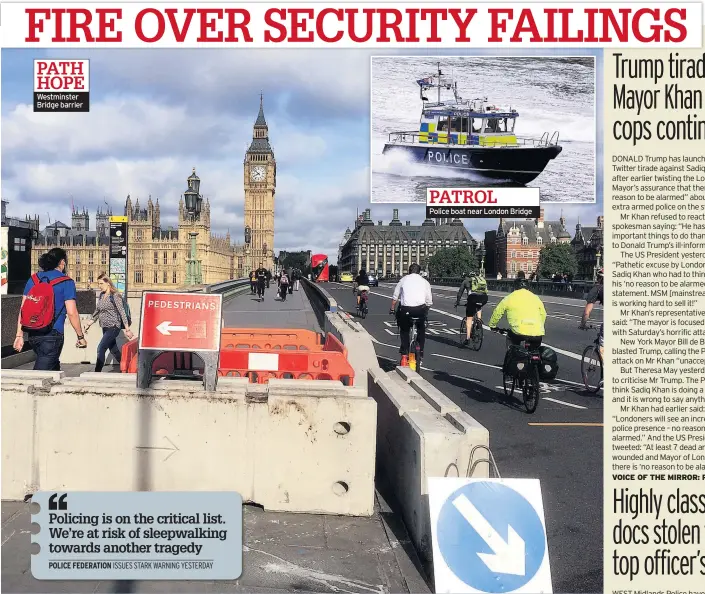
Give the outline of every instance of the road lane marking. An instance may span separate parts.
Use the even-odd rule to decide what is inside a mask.
[[[396,359],[393,359],[388,357],[378,356],[379,359],[381,359],[395,363],[398,367],[398,363]],[[435,371],[422,365],[420,370],[432,372],[436,373],[435,372]],[[456,377],[461,377],[459,376],[453,376]],[[478,381],[476,380],[470,380],[473,381]],[[470,379],[468,378],[463,378],[466,379]]]
[[[561,378],[555,378],[554,381],[558,381],[569,384],[579,387],[583,388],[585,387],[583,383],[574,382],[569,380],[559,379]],[[602,386],[599,390],[603,390]]]
[[[391,348],[397,349],[400,347],[393,345],[388,344],[380,341],[370,334],[371,339],[374,343]]]
[[[434,356],[462,362],[501,370],[501,366],[486,364],[476,361],[434,353],[430,353],[430,356]],[[368,332],[373,343],[390,348],[397,349],[400,347],[390,344],[384,343],[375,338],[372,334]],[[584,387],[583,384],[559,378],[555,378],[554,381],[579,387]],[[399,336],[386,328],[385,329],[390,335]],[[465,378],[462,376],[453,376],[472,381],[476,381],[469,378]],[[587,409],[587,407],[582,407],[578,405],[574,405],[568,404],[568,406],[573,406],[579,408],[583,408]],[[559,352],[565,353],[565,352],[554,347],[549,347]],[[436,312],[441,310],[432,310]],[[582,360],[582,356],[578,359]],[[452,376],[454,374],[447,374]]]
[[[584,308],[584,304],[568,303],[550,301],[542,300],[544,304],[550,304],[571,307]],[[451,292],[457,292],[457,289],[450,287],[445,287],[432,285],[432,290],[435,290]],[[488,291],[491,296],[501,298],[509,294],[496,291]],[[396,284],[383,283],[379,286],[383,286],[387,288],[394,288]],[[592,311],[602,311],[604,307],[596,305]],[[573,299],[567,297],[564,299]]]
[[[582,361],[582,356],[576,353],[564,350],[544,342],[542,345],[550,348],[557,352],[575,360]],[[439,313],[458,320],[462,320],[464,316],[461,316],[435,308],[430,308],[430,312]],[[375,292],[370,293],[381,297],[392,298],[390,296]],[[483,328],[490,331],[489,327],[483,324]]]
[[[587,410],[587,407],[567,402],[549,397],[543,397],[543,400],[552,402],[579,409]]]
[[[486,364],[471,360],[434,353],[430,353],[430,356],[434,356],[471,364],[493,368],[501,370],[501,366]],[[372,342],[390,348],[397,349],[400,347],[381,342],[369,333]],[[555,381],[580,387],[584,387],[583,384],[559,378],[554,378]],[[464,379],[468,379],[471,381],[475,381],[470,378],[466,378],[462,376],[454,376]],[[454,374],[447,374],[452,376]]]
[[[544,427],[570,427],[574,426],[579,427],[604,427],[603,423],[576,422],[575,422],[547,422],[543,423],[528,423],[529,426]]]
[[[431,353],[431,356],[439,357],[466,363],[471,363],[477,365],[496,369],[501,370],[501,366],[493,365],[465,359],[444,355],[441,354]]]

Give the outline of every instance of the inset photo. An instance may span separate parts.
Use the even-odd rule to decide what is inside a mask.
[[[558,57],[424,57],[376,56],[371,58],[371,201],[378,203],[425,203],[427,189],[433,187],[539,187],[541,202],[590,203],[596,201],[596,59],[592,56]]]

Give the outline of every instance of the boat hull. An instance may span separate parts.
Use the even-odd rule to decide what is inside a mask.
[[[529,183],[541,174],[549,162],[560,154],[562,147],[556,145],[537,147],[506,147],[456,146],[448,147],[436,145],[426,145],[406,143],[387,143],[383,150],[383,154],[399,150],[411,156],[414,161],[432,166],[465,170],[476,172],[482,176],[494,179],[506,179],[522,184]]]

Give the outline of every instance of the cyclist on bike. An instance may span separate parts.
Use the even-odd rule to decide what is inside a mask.
[[[482,320],[481,309],[488,301],[488,293],[486,280],[480,275],[474,272],[467,272],[459,290],[456,299],[455,307],[457,308],[464,293],[467,289],[468,294],[468,298],[466,306],[466,318],[467,335],[464,341],[465,346],[469,343],[475,314],[477,314],[478,319]]]
[[[586,329],[587,322],[596,303],[604,304],[604,271],[601,267],[597,272],[596,283],[586,297],[586,303],[580,325],[580,329]],[[604,336],[603,331],[603,324],[601,324],[598,337],[599,339],[599,343],[600,355],[603,355]]]
[[[419,349],[419,354],[422,358],[425,341],[425,324],[428,312],[433,303],[430,283],[420,275],[421,269],[418,264],[412,264],[409,268],[409,274],[403,277],[396,286],[394,291],[389,315],[396,314],[398,325],[400,329],[400,337],[401,343],[400,350],[402,367],[408,365],[408,358],[410,347],[411,330],[414,318],[418,319],[416,324]]]
[[[355,278],[353,286],[353,291],[357,293],[357,306],[359,309],[360,303],[360,299],[362,291],[367,291],[369,295],[369,277],[365,270],[361,269],[357,277]]]
[[[267,271],[261,262],[259,268],[255,271],[255,275],[257,286],[257,290],[258,298],[263,301],[265,292]]]
[[[525,278],[521,277],[516,280],[515,290],[500,301],[496,307],[489,322],[490,329],[495,331],[498,323],[506,313],[509,328],[507,335],[513,345],[518,345],[525,341],[533,348],[537,348],[541,345],[545,330],[546,311],[542,301],[533,293],[527,289],[528,283]]]

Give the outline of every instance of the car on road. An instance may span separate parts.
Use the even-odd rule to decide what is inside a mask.
[[[342,272],[340,276],[340,282],[353,282],[354,278],[351,272]]]
[[[372,287],[378,287],[379,280],[377,275],[371,274],[369,276],[368,274],[369,282],[369,286]]]

